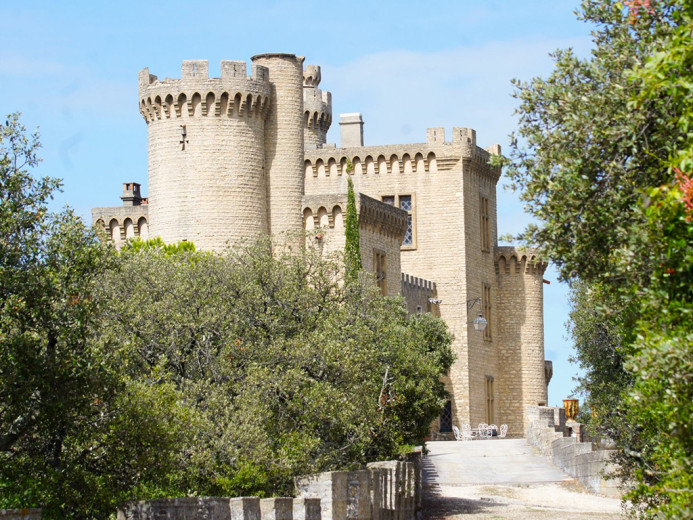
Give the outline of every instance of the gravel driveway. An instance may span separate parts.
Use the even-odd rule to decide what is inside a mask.
[[[587,493],[580,483],[560,470],[545,458],[539,455],[522,439],[493,439],[463,442],[447,441],[426,443],[429,453],[424,459],[424,520],[483,519],[544,520],[553,519],[622,519],[620,500]]]

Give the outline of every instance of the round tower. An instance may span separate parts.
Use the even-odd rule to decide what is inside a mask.
[[[209,78],[207,60],[183,61],[181,79],[159,79],[146,68],[139,73],[140,110],[148,126],[149,158],[149,201],[150,235],[161,237],[166,243],[187,240],[204,250],[222,250],[230,243],[267,232],[267,189],[264,166],[265,121],[271,102],[271,89],[266,68],[254,64],[250,77],[246,75],[246,62],[221,61],[221,78]]]
[[[298,57],[292,54],[268,53],[251,57],[255,66],[261,66],[269,71],[269,80],[271,84],[271,106],[265,122],[265,164],[267,172],[267,203],[269,223],[269,233],[274,234],[302,231],[302,197],[304,193],[304,136],[302,131],[303,111],[303,57]]]
[[[543,275],[548,263],[541,260],[534,251],[512,247],[497,247],[495,259],[498,283],[497,311],[498,335],[498,362],[503,370],[498,382],[498,395],[499,415],[513,433],[525,432],[527,424],[526,407],[530,405],[547,405],[548,396],[544,352],[543,307]]]
[[[323,91],[317,88],[321,80],[321,71],[320,66],[312,65],[306,65],[303,76],[304,128],[304,143],[305,149],[312,149],[321,148],[326,142],[326,137],[332,121],[332,106],[331,93],[327,91]]]

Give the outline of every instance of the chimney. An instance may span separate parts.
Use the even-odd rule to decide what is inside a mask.
[[[123,183],[123,193],[121,199],[123,202],[123,206],[139,206],[142,202],[142,198],[140,192],[140,183],[129,182],[131,183]]]
[[[363,124],[362,115],[359,113],[349,113],[345,114],[340,114],[341,138],[341,148],[362,147],[363,145]]]

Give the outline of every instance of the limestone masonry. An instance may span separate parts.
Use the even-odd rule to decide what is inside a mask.
[[[431,312],[445,319],[452,332],[457,359],[445,383],[452,396],[442,416],[431,429],[433,438],[448,438],[454,424],[508,423],[510,436],[524,436],[527,425],[526,406],[545,406],[552,362],[544,360],[543,317],[543,273],[546,266],[532,251],[497,246],[496,188],[501,168],[488,165],[492,155],[501,153],[498,145],[480,149],[473,129],[456,127],[447,141],[444,128],[427,128],[425,143],[364,147],[362,114],[343,114],[340,119],[341,147],[325,143],[332,120],[331,93],[320,90],[321,70],[292,54],[268,53],[253,57],[249,75],[245,61],[221,61],[221,78],[210,78],[206,60],[183,61],[181,79],[159,79],[144,68],[139,74],[139,109],[149,129],[149,198],[142,198],[139,183],[124,183],[123,206],[93,209],[93,224],[104,227],[117,247],[131,237],[160,237],[166,242],[190,240],[200,249],[219,251],[253,236],[307,230],[324,252],[343,249],[347,178],[352,177],[356,189],[363,268],[372,271],[383,294],[405,296],[409,312]],[[485,331],[476,331],[472,321],[480,314],[489,322]]]

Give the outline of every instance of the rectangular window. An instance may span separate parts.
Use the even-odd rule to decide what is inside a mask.
[[[495,423],[494,410],[494,380],[493,376],[486,376],[485,387],[486,411],[486,420],[487,424],[491,424]]]
[[[491,243],[490,222],[489,199],[481,194],[480,199],[480,229],[481,249],[486,252],[490,251]]]
[[[373,249],[374,254],[373,267],[375,275],[377,285],[380,289],[382,295],[387,295],[386,262],[386,254],[379,250]]]
[[[482,289],[482,312],[483,316],[488,322],[486,327],[484,331],[484,339],[491,340],[492,334],[492,317],[491,294],[491,287],[487,284],[483,284]]]
[[[391,196],[382,196],[381,199],[384,203],[398,207],[407,212],[407,223],[408,225],[401,245],[403,249],[414,249],[415,245],[415,228],[414,205],[414,197],[411,195],[395,195]]]

